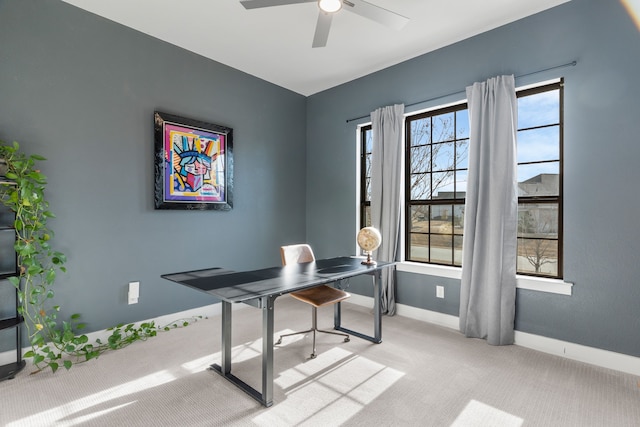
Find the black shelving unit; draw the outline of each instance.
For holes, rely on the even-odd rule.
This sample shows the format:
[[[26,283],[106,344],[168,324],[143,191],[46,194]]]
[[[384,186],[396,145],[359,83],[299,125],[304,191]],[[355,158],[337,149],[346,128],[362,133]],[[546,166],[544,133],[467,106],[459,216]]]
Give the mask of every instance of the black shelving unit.
[[[14,248],[16,235],[14,227],[15,214],[0,204],[0,320],[0,341],[3,345],[2,351],[12,340],[11,334],[15,335],[15,361],[0,366],[0,381],[14,378],[16,374],[25,367],[25,362],[22,358],[21,344],[21,337],[23,318],[18,312],[18,291],[7,278],[17,275],[17,260]],[[3,186],[7,184],[14,185],[3,177],[0,177]]]

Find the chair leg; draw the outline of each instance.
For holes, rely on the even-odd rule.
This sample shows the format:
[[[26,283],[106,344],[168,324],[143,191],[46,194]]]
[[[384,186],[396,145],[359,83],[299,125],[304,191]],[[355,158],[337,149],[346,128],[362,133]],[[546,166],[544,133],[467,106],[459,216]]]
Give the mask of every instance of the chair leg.
[[[306,334],[310,332],[313,332],[313,329],[308,329],[308,330],[297,332],[286,334],[281,335],[275,345],[278,345],[282,343],[282,338],[285,337],[302,334]]]
[[[317,354],[316,351],[316,342],[317,320],[317,307],[313,306],[312,307],[312,319],[313,339],[313,343],[312,352],[310,356],[311,360],[315,358]]]
[[[337,332],[335,331],[321,330],[317,328],[317,307],[312,306],[312,328],[304,331],[297,332],[286,334],[281,335],[275,345],[278,345],[282,343],[282,338],[284,337],[302,334],[306,334],[312,332],[313,335],[312,340],[313,349],[310,358],[312,359],[316,358],[317,354],[316,345],[316,332],[328,334],[337,335],[345,337],[343,342],[349,342],[350,338],[348,334]]]

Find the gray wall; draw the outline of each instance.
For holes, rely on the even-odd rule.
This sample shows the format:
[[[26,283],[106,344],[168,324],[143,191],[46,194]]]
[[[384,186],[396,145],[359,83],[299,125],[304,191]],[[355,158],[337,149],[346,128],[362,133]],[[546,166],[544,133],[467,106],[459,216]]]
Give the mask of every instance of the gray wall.
[[[516,79],[518,86],[565,76],[565,119],[564,248],[565,280],[575,284],[572,297],[524,290],[518,290],[516,328],[521,331],[632,355],[640,356],[640,289],[638,259],[640,236],[637,217],[640,211],[637,186],[639,181],[640,88],[635,84],[640,72],[640,31],[619,2],[607,0],[575,0],[563,5],[312,96],[308,100],[307,236],[322,255],[353,252],[356,225],[356,125],[367,120],[346,123],[347,119],[363,116],[379,107],[401,102],[408,104],[439,97],[440,99],[411,107],[407,111],[461,99],[465,95],[441,96],[461,91],[470,84],[500,74],[522,75],[577,60],[579,65]],[[400,303],[458,316],[459,281],[399,272],[397,294]],[[435,284],[444,284],[446,298],[442,301],[435,298]],[[369,293],[367,283],[358,283],[356,289],[363,293]]]
[[[58,1],[1,0],[0,11],[0,140],[19,141],[26,151],[47,157],[40,167],[49,177],[48,196],[56,219],[52,221],[56,248],[68,254],[68,273],[58,278],[55,302],[63,307],[63,316],[79,311],[87,322],[89,332],[119,323],[145,319],[218,302],[212,297],[159,278],[161,274],[220,265],[234,269],[266,267],[280,263],[278,246],[305,239],[305,124],[306,98],[300,95],[147,36]],[[231,212],[159,211],[153,208],[153,113],[156,109],[233,128],[235,161],[234,207]],[[141,281],[139,304],[127,305],[127,283]]]
[[[640,357],[640,288],[637,277],[638,241],[636,183],[640,181],[639,107],[640,89],[633,85],[640,72],[640,33],[619,3],[608,0],[577,0],[310,97],[301,96],[57,1],[0,0],[0,140],[18,140],[28,152],[40,153],[49,159],[40,166],[50,178],[48,195],[57,218],[53,222],[57,247],[69,256],[68,271],[57,283],[57,300],[66,313],[81,312],[93,330],[213,303],[214,299],[158,278],[163,273],[218,264],[236,268],[256,268],[279,263],[278,245],[308,239],[319,257],[353,253],[356,228],[356,125],[366,120],[345,123],[347,119],[362,116],[381,106],[440,98],[410,108],[415,109],[459,100],[460,96],[441,97],[498,74],[525,74],[576,59],[578,66],[518,79],[520,85],[562,76],[566,78],[565,139],[565,280],[575,283],[573,297],[519,290],[516,329]],[[235,198],[232,212],[178,212],[153,210],[153,156],[152,113],[157,109],[234,128],[235,143]],[[397,294],[400,303],[458,315],[458,281],[400,272]],[[134,279],[142,282],[140,304],[126,305],[126,284]],[[435,283],[446,286],[446,299],[435,299]],[[368,295],[368,285],[354,282],[353,289]]]

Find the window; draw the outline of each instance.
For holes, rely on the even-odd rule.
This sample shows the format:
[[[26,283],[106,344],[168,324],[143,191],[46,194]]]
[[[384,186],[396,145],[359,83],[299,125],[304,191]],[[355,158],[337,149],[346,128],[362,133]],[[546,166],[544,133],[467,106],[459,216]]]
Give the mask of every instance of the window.
[[[407,117],[405,128],[406,154],[406,177],[405,181],[407,237],[406,260],[448,265],[461,266],[462,242],[467,174],[467,159],[469,139],[469,123],[466,104]]]
[[[405,120],[405,260],[410,261],[461,267],[465,200],[468,164],[469,124],[467,104],[461,104],[409,116]],[[518,91],[518,168],[518,245],[517,274],[562,278],[562,137],[563,132],[562,109],[562,81]],[[370,225],[370,189],[372,138],[371,126],[361,127],[361,225]]]
[[[371,196],[371,164],[372,142],[372,125],[361,127],[361,157],[360,174],[361,178],[360,189],[360,221],[361,227],[371,226],[371,210],[370,206]]]

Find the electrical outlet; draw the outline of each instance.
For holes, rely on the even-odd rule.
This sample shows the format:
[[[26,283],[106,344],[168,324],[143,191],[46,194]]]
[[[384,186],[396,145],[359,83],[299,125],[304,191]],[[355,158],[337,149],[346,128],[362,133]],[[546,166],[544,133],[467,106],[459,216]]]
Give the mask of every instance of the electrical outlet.
[[[134,304],[138,303],[139,295],[139,290],[140,282],[131,282],[129,283],[128,294],[128,304]]]
[[[439,285],[437,286],[436,287],[436,297],[439,298],[444,298],[444,287]]]

